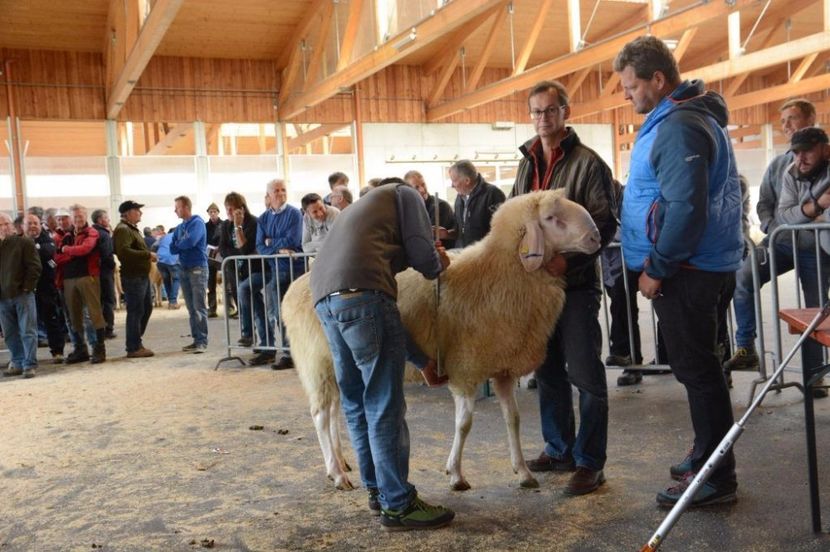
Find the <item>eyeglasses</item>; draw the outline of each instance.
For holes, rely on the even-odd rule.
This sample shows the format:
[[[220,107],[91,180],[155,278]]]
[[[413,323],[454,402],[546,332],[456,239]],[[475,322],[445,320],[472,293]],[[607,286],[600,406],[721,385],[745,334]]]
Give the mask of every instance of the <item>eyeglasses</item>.
[[[529,113],[532,119],[537,120],[542,119],[544,116],[553,117],[557,114],[559,110],[566,106],[550,106],[542,110],[533,109],[529,111]]]

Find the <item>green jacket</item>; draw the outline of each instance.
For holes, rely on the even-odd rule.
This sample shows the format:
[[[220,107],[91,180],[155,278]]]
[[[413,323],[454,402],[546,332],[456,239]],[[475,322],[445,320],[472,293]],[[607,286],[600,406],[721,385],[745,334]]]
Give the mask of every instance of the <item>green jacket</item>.
[[[137,227],[122,220],[116,227],[113,233],[114,250],[121,264],[120,272],[122,277],[131,278],[147,277],[150,271],[151,255],[141,233]]]
[[[12,299],[22,294],[34,291],[42,270],[42,265],[33,240],[29,238],[15,235],[0,240],[0,300]]]

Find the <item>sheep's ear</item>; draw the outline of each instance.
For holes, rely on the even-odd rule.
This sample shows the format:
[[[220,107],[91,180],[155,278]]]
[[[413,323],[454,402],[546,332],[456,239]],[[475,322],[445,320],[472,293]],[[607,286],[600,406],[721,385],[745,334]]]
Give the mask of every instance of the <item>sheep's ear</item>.
[[[523,266],[528,273],[538,269],[542,266],[544,259],[544,237],[542,229],[537,222],[529,222],[525,224],[525,234],[519,246],[519,256]]]

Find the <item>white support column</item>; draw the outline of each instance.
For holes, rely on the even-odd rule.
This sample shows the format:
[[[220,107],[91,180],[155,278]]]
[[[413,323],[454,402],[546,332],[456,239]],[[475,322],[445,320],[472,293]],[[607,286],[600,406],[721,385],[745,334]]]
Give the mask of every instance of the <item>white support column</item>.
[[[568,14],[569,46],[571,52],[575,52],[580,49],[581,39],[580,0],[568,0],[567,6]]]
[[[740,11],[734,11],[728,15],[728,37],[729,59],[733,60],[739,57],[743,54],[741,43]]]
[[[193,127],[195,147],[195,167],[197,190],[196,197],[194,203],[194,213],[201,214],[212,201],[211,196],[209,177],[209,163],[205,124],[201,121],[196,121],[192,123]]]
[[[122,175],[121,171],[120,158],[118,154],[118,121],[109,119],[105,121],[106,149],[107,153],[106,160],[106,168],[109,187],[109,210],[110,218],[116,223],[119,217],[118,212],[118,207],[124,200],[122,189]]]
[[[761,125],[761,141],[765,159],[764,166],[768,166],[776,155],[774,145],[774,131],[771,123],[768,123]]]

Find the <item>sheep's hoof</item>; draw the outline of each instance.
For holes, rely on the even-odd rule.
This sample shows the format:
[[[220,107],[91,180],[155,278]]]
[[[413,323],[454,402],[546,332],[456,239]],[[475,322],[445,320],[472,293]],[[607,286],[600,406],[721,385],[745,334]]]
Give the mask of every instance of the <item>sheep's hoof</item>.
[[[535,478],[531,477],[530,478],[524,479],[520,482],[520,487],[528,489],[532,489],[539,488],[539,483]]]
[[[472,488],[466,480],[461,479],[456,482],[451,484],[451,489],[455,491],[466,491]]]
[[[354,490],[354,487],[350,481],[347,477],[343,476],[337,481],[335,486],[337,490],[345,491],[349,491]]]

